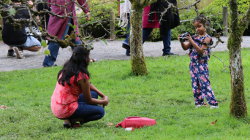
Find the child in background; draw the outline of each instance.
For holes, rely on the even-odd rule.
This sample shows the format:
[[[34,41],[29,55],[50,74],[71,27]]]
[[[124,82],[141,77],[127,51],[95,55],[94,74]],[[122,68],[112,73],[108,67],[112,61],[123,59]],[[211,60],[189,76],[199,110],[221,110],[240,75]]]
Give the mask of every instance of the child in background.
[[[193,22],[193,26],[195,27],[197,35],[191,36],[188,34],[183,37],[183,35],[178,36],[180,41],[181,41],[181,45],[184,50],[185,50],[189,49],[190,63],[190,67],[189,65],[190,70],[192,85],[193,95],[194,93],[195,105],[196,107],[200,107],[204,105],[204,97],[206,98],[208,103],[210,106],[210,108],[218,108],[218,103],[215,98],[214,93],[211,87],[209,78],[208,61],[210,57],[210,50],[209,45],[213,44],[212,43],[212,38],[207,34],[205,26],[207,21],[206,22],[206,18],[202,15],[196,17]]]
[[[101,106],[106,106],[109,102],[107,97],[92,84],[90,83],[89,79],[88,65],[90,60],[89,55],[89,50],[87,50],[83,47],[76,47],[73,51],[71,58],[65,63],[62,69],[58,74],[58,81],[55,88],[54,92],[51,98],[51,108],[54,115],[58,118],[64,120],[64,127],[67,128],[77,127],[84,123],[100,119],[104,116],[104,108]],[[97,99],[99,94],[102,99]]]

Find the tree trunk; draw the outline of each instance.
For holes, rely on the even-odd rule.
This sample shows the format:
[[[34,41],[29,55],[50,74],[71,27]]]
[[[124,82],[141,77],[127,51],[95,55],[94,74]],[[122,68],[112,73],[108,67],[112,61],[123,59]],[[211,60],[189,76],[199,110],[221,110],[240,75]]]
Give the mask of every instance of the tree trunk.
[[[241,44],[242,38],[241,40],[242,35],[242,31],[240,29],[238,19],[238,12],[237,14],[238,9],[237,4],[237,0],[230,0],[231,18],[231,29],[228,41],[228,46],[230,58],[230,64],[231,84],[231,89],[232,91],[230,109],[230,114],[235,117],[239,118],[248,116],[247,115],[247,108],[245,100],[244,91],[244,80],[242,63],[241,56]]]
[[[130,47],[131,54],[130,52],[131,57],[132,69],[132,73],[136,75],[145,75],[147,74],[147,70],[143,52],[142,41],[142,13],[143,7],[139,6],[135,3],[132,3],[132,10],[130,19],[131,23],[130,40]]]

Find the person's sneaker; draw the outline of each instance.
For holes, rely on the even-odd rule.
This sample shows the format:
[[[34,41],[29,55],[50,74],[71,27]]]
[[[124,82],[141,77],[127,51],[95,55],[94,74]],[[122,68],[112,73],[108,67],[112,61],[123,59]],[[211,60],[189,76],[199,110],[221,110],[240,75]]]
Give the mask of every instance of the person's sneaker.
[[[195,108],[199,108],[203,106],[201,105],[195,105]]]
[[[96,62],[98,60],[93,58],[92,58],[91,57],[90,62]]]
[[[211,105],[210,108],[211,109],[215,109],[219,108],[219,106],[215,106]]]
[[[176,54],[169,52],[167,53],[163,53],[162,56],[165,56],[176,55]]]
[[[13,49],[9,49],[7,53],[7,57],[15,57],[15,53]]]
[[[126,44],[123,43],[122,46],[122,48],[126,49],[130,49],[130,46]]]
[[[204,102],[196,102],[195,104],[195,108],[198,108],[204,106]]]
[[[25,58],[23,54],[23,51],[19,50],[19,48],[15,47],[13,47],[14,52],[15,51],[17,59],[21,59]]]

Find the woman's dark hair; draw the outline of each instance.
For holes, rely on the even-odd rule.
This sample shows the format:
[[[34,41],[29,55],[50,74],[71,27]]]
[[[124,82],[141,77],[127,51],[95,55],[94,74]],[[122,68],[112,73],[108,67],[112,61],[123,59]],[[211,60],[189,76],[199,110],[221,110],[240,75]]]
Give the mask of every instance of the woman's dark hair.
[[[81,72],[86,74],[89,76],[88,68],[89,62],[89,57],[90,51],[85,48],[81,46],[79,46],[74,48],[73,53],[71,57],[64,65],[62,69],[63,70],[60,70],[57,77],[58,81],[58,83],[64,86],[65,85],[65,81],[68,85],[72,85],[70,83],[70,78],[73,76],[75,76],[75,79],[74,79],[76,82],[79,72]]]

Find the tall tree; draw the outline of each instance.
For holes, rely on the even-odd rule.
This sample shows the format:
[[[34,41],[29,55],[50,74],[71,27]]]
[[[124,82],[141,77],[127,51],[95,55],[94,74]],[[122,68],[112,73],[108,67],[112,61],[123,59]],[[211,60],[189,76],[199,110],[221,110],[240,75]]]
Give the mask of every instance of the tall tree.
[[[231,87],[232,93],[231,97],[230,112],[231,115],[238,118],[245,117],[247,116],[247,108],[245,100],[244,91],[244,80],[242,63],[241,54],[241,43],[244,30],[247,28],[250,21],[250,4],[246,13],[243,17],[243,18],[239,19],[238,10],[237,0],[230,0],[229,3],[231,11],[231,15],[230,13],[231,18],[230,31],[228,42],[228,46],[230,58],[230,65],[231,83]]]
[[[130,44],[131,50],[130,48],[131,54],[132,72],[133,74],[138,75],[146,75],[147,73],[147,69],[144,57],[142,45],[142,12],[144,7],[155,1],[156,0],[130,0],[132,8],[131,15],[130,20],[131,18],[131,27],[130,40]]]

